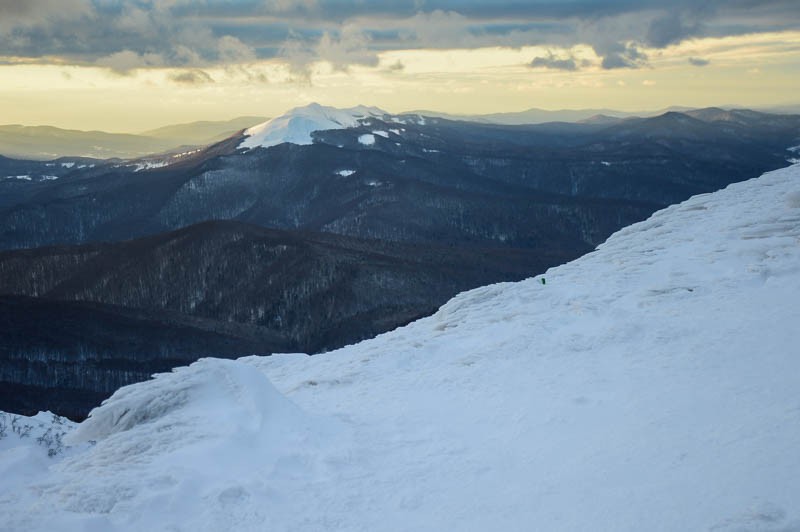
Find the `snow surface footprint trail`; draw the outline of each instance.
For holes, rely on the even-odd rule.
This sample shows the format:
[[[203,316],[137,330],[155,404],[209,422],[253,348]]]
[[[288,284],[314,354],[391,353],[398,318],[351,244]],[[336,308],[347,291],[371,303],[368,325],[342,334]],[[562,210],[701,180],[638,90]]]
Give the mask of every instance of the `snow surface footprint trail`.
[[[20,488],[14,501],[0,500],[0,507],[20,529],[174,530],[557,530],[783,532],[800,530],[800,351],[800,223],[796,195],[800,189],[800,165],[676,205],[614,235],[595,252],[546,273],[546,286],[535,279],[480,288],[457,296],[432,316],[372,340],[320,356],[284,355],[227,361],[206,360],[119,392],[77,434],[100,438],[97,445],[53,467],[48,479]],[[116,493],[116,504],[105,507],[107,493]]]

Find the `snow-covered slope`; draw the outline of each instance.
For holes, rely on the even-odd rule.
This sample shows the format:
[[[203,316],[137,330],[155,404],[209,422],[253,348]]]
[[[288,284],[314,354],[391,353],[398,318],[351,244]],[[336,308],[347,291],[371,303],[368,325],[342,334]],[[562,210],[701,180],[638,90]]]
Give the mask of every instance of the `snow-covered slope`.
[[[238,147],[243,148],[269,147],[287,142],[301,145],[312,144],[312,132],[336,129],[343,129],[357,126],[360,120],[373,116],[382,118],[386,113],[379,108],[362,106],[345,109],[339,109],[314,103],[306,106],[295,108],[280,116],[245,130],[245,139]]]
[[[672,207],[614,235],[594,253],[528,281],[483,287],[456,297],[433,316],[366,342],[320,356],[288,355],[232,361],[208,359],[119,391],[68,437],[73,445],[95,444],[54,459],[48,472],[33,473],[0,491],[0,525],[12,530],[292,530],[715,531],[800,531],[800,166],[793,166]],[[0,456],[0,469],[25,470],[29,455],[7,451]]]

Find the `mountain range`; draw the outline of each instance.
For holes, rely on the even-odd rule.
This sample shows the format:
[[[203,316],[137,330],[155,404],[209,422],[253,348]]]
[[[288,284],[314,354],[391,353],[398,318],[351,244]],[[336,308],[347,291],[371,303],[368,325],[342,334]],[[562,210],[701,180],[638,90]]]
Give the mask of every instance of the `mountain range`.
[[[8,295],[7,316],[14,316],[13,304],[38,305],[36,312],[47,313],[47,304],[82,312],[102,310],[109,327],[148,328],[130,320],[164,323],[178,344],[190,345],[196,331],[214,335],[228,346],[220,355],[237,356],[260,344],[261,354],[289,350],[320,352],[384,332],[432,312],[457,292],[492,282],[519,280],[588,253],[614,232],[666,206],[781,167],[795,155],[786,148],[800,145],[800,116],[711,108],[621,120],[598,118],[584,122],[510,126],[449,120],[421,115],[392,115],[376,108],[335,109],[311,105],[235,133],[209,146],[127,160],[65,158],[54,161],[0,160],[0,294]],[[81,418],[103,393],[172,364],[180,348],[164,348],[159,362],[122,342],[105,344],[72,337],[56,342],[44,339],[7,338],[5,355],[16,369],[4,377],[3,386],[28,388],[27,411],[47,408]],[[31,345],[64,363],[62,377],[85,388],[60,387],[37,357],[25,355]],[[92,397],[80,404],[71,397]]]
[[[99,131],[83,131],[44,126],[0,125],[0,155],[13,158],[40,160],[50,160],[62,157],[82,157],[104,159],[118,158],[125,159],[135,158],[157,153],[180,150],[188,146],[203,146],[223,139],[238,131],[264,121],[264,117],[254,117],[246,116],[224,121],[200,121],[163,127],[136,134],[114,133]]]

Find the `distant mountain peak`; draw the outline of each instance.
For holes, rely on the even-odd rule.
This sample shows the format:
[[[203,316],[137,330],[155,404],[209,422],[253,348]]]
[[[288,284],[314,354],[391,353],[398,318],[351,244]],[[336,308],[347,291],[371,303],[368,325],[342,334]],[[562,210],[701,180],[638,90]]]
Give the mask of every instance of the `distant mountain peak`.
[[[318,103],[312,103],[305,106],[295,108],[282,115],[247,129],[244,133],[246,138],[238,147],[247,148],[268,147],[288,142],[295,144],[313,144],[312,133],[318,131],[336,129],[344,129],[357,126],[361,120],[371,117],[382,117],[388,113],[376,107],[360,106],[342,109],[322,105]]]
[[[615,124],[620,122],[625,119],[619,117],[602,114],[596,114],[588,118],[576,121],[577,123],[592,124],[606,125],[607,124]]]

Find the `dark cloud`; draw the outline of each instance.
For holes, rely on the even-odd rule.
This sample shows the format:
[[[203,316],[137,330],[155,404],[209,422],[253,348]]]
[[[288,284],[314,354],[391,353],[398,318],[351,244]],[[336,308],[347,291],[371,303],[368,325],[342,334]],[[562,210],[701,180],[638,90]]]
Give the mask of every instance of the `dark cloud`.
[[[399,60],[394,63],[389,65],[387,68],[388,71],[393,72],[401,72],[405,69],[405,65]]]
[[[639,49],[637,45],[630,43],[608,43],[595,46],[595,52],[602,57],[601,68],[606,69],[639,68],[647,65],[647,55]]]
[[[335,0],[0,0],[0,59],[23,57],[32,62],[54,58],[63,63],[103,65],[121,74],[137,67],[160,66],[204,67],[217,64],[248,63],[260,58],[285,57],[298,73],[314,60],[326,60],[342,71],[355,64],[376,66],[379,51],[395,49],[538,45],[567,48],[579,44],[591,45],[602,59],[603,68],[639,68],[647,63],[642,47],[663,48],[694,37],[719,36],[800,28],[800,11],[795,0],[707,0],[701,3],[689,0],[529,0],[382,0],[351,2]],[[567,70],[582,68],[573,58],[536,57],[531,65]]]
[[[190,85],[200,85],[214,83],[214,79],[206,72],[198,69],[185,71],[171,75],[169,79],[179,84]]]
[[[710,62],[709,60],[701,58],[693,57],[689,57],[688,61],[691,65],[699,67],[707,66]]]
[[[676,12],[674,12],[655,18],[650,24],[645,40],[648,45],[657,48],[663,48],[670,45],[678,43],[688,38],[697,36],[702,33],[702,26],[697,20],[687,21],[684,16]]]
[[[574,71],[578,69],[578,63],[574,57],[570,56],[566,58],[557,58],[550,52],[547,57],[540,56],[533,59],[529,65],[534,68],[544,68],[568,71]]]

